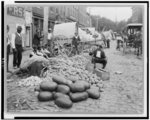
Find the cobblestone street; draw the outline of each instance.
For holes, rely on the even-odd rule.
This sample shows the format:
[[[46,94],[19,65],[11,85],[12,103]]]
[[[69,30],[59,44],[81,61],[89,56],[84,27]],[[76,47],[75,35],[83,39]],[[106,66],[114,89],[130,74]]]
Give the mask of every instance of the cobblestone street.
[[[37,103],[37,99],[34,94],[34,90],[35,89],[31,88],[31,91],[26,91],[29,95],[33,96],[32,103],[33,101],[34,107],[36,103],[37,104],[37,108],[32,111],[41,111],[45,112],[47,111],[56,112],[61,111],[61,112],[82,113],[88,112],[93,113],[101,113],[101,114],[105,113],[110,114],[114,113],[119,114],[142,114],[143,112],[143,63],[142,59],[138,59],[135,55],[131,54],[122,55],[122,51],[116,51],[116,42],[112,40],[111,44],[111,48],[109,49],[105,49],[107,57],[108,57],[108,64],[106,68],[110,73],[110,80],[106,81],[104,81],[104,85],[103,92],[101,92],[101,96],[99,100],[94,100],[89,98],[88,100],[77,103],[74,103],[73,107],[70,109],[63,109],[59,108],[52,102],[38,102],[38,105]],[[17,89],[15,90],[17,91],[21,90],[21,88]],[[116,74],[116,72],[120,72],[120,74]],[[11,86],[9,83],[7,85]],[[8,90],[8,95],[10,94]],[[8,88],[11,90],[13,89]]]
[[[80,1],[69,1],[65,3],[52,1],[29,1],[31,2],[23,1],[7,2],[3,1],[2,4],[2,27],[4,54],[4,58],[2,58],[2,73],[4,77],[1,82],[3,98],[2,99],[2,119],[16,118],[29,116],[37,118],[44,117],[60,117],[80,117],[95,118],[99,117],[103,118],[107,117],[112,119],[119,118],[149,118],[148,109],[149,90],[148,73],[149,58],[148,53],[148,32],[149,28],[148,23],[148,13],[149,2],[145,1],[141,2],[132,1],[114,2],[109,1],[103,2],[93,1],[95,2]]]
[[[106,68],[106,69],[110,71],[110,80],[104,82],[104,92],[101,93],[101,97],[100,100],[88,100],[85,102],[80,103],[76,105],[74,105],[75,108],[82,111],[92,112],[105,113],[112,114],[110,113],[135,114],[133,113],[139,114],[137,113],[142,114],[143,112],[143,93],[144,95],[143,88],[143,63],[142,59],[138,59],[135,55],[131,54],[127,54],[123,56],[122,51],[116,51],[116,42],[112,40],[111,44],[111,48],[105,50],[108,58],[108,64]],[[116,70],[121,72],[121,74],[115,74]],[[71,110],[74,111],[74,108]],[[86,106],[87,110],[85,108]]]

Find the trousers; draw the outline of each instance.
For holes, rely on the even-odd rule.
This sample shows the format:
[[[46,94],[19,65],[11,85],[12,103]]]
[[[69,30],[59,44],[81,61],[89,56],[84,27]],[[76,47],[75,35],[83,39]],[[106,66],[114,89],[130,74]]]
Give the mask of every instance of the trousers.
[[[96,68],[96,63],[99,63],[103,65],[102,69],[103,67],[103,70],[106,66],[107,62],[106,58],[94,58],[96,57],[92,58],[92,63],[94,64],[94,68]]]
[[[75,46],[74,48],[74,52],[75,54],[79,54],[79,51],[78,46]]]
[[[22,54],[23,48],[22,50],[22,45],[15,45],[16,47],[16,51],[14,48],[13,51],[13,67],[17,66],[19,69],[21,62],[22,58]]]
[[[9,68],[9,59],[10,49],[10,45],[7,45],[7,72]]]
[[[107,40],[107,48],[110,48],[110,42],[111,41]]]

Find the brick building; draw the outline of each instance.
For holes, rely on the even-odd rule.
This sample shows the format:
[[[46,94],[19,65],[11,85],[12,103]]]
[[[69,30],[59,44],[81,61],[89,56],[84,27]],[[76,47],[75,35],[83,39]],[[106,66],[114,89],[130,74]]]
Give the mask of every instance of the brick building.
[[[33,27],[33,35],[34,35],[36,30],[39,29],[42,33],[43,29],[44,15],[44,8],[42,7],[32,7],[32,11],[33,17],[32,15]],[[49,7],[49,12],[48,17],[49,15],[48,22],[48,28],[53,28],[57,15],[57,14],[54,13],[53,10],[52,11]]]
[[[133,7],[132,8],[132,18],[131,19],[133,23],[143,23],[143,6],[135,6]]]
[[[30,7],[16,6],[7,6],[6,8],[5,21],[5,25],[9,25],[10,29],[10,34],[15,33],[16,31],[16,29],[18,25],[22,26],[23,30],[22,28],[22,34],[24,45],[24,47],[31,47],[32,45],[32,28],[31,24],[32,20],[32,9]]]
[[[16,27],[17,25],[21,25],[23,29],[22,34],[24,42],[25,47],[32,47],[32,41],[35,33],[38,28],[41,32],[40,34],[42,34],[43,29],[44,15],[44,8],[43,6],[29,7],[21,6],[17,6],[11,5],[13,6],[7,6],[6,9],[6,24],[10,26],[10,33],[12,33],[16,32]],[[81,27],[90,27],[91,25],[91,18],[89,14],[88,14],[86,10],[86,6],[82,6],[64,5],[52,5],[54,6],[49,6],[49,12],[48,17],[49,15],[48,22],[48,28],[52,28],[53,30],[54,24],[58,23],[71,22],[78,22],[78,25]]]
[[[88,14],[86,10],[86,6],[76,6],[70,5],[66,6],[63,5],[59,6],[50,6],[50,11],[53,11],[54,14],[56,14],[56,21],[60,22],[58,23],[67,22],[78,22],[79,24],[79,26],[84,27],[90,27],[91,25],[91,18],[89,14]]]

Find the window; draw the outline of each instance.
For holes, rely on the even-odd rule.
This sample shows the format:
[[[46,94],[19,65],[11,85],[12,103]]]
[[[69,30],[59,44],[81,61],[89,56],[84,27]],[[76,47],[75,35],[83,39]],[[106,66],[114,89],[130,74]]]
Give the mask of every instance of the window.
[[[65,11],[63,11],[63,16],[65,16]]]
[[[55,8],[53,7],[51,7],[50,10],[54,12],[55,12]]]
[[[56,9],[56,13],[59,13],[59,11],[57,7]]]
[[[41,9],[43,8],[39,6],[38,6],[35,7]]]
[[[50,11],[53,11],[53,9],[54,8],[50,7]]]
[[[73,14],[72,14],[74,18],[74,8],[73,10]]]
[[[72,6],[72,16],[74,16],[74,8]]]

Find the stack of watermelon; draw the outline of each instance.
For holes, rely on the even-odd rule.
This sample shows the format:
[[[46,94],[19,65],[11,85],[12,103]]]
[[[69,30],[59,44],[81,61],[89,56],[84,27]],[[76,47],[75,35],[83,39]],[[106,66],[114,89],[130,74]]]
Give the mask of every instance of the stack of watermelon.
[[[40,84],[35,90],[39,92],[38,95],[38,100],[41,101],[49,101],[54,100],[55,104],[59,107],[64,108],[71,108],[74,102],[78,102],[83,101],[89,98],[98,99],[100,98],[100,91],[98,87],[92,86],[87,82],[85,81],[77,81],[73,82],[64,78],[63,76],[53,76],[52,79],[52,81],[44,81],[40,83]]]

